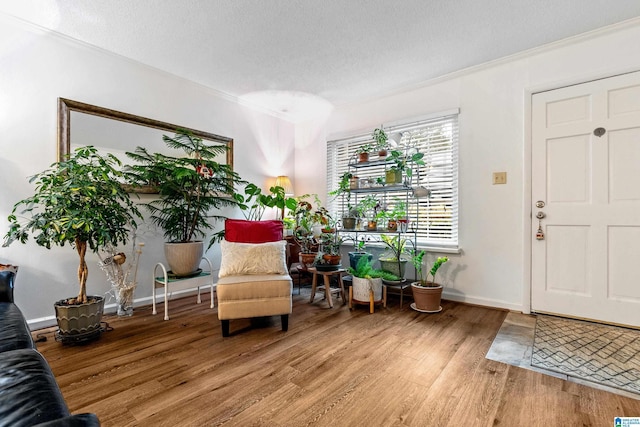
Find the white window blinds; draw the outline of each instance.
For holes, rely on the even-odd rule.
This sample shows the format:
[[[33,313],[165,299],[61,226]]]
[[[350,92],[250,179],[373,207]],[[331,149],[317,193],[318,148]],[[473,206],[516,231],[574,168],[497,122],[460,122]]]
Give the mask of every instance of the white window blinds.
[[[416,150],[424,155],[425,166],[413,166],[413,180],[410,185],[414,188],[423,187],[430,191],[430,197],[410,200],[408,204],[409,218],[413,218],[412,228],[416,229],[419,245],[423,247],[445,248],[456,249],[458,245],[458,110],[442,115],[399,125],[384,126],[384,130],[390,136],[389,142],[397,145],[396,149],[411,153]],[[366,144],[374,144],[371,133],[332,141],[327,144],[327,193],[338,188],[341,176],[349,170],[349,164],[358,160],[353,156],[356,149]],[[338,218],[342,217],[343,212],[346,208],[340,197],[336,198],[329,196],[328,208]],[[380,171],[369,169],[369,173],[383,172],[384,166]]]

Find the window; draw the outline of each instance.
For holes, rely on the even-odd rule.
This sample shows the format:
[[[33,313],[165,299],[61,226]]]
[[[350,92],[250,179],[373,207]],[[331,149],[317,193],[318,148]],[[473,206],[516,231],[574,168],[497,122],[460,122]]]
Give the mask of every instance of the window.
[[[418,244],[422,247],[445,249],[458,249],[458,110],[433,117],[397,125],[385,125],[384,129],[389,137],[389,143],[397,145],[395,150],[410,154],[417,151],[424,154],[424,166],[412,165],[413,177],[410,184],[413,189],[423,187],[430,191],[430,196],[409,201],[409,217],[412,221],[412,227],[417,230]],[[327,189],[328,193],[338,188],[341,176],[349,170],[349,164],[357,161],[354,151],[358,148],[374,142],[371,133],[327,142]],[[328,208],[337,218],[341,218],[347,209],[340,197],[334,198],[328,197]],[[357,170],[358,177],[375,179],[384,174],[385,164],[378,167],[366,168],[366,176],[362,176],[361,169]],[[393,208],[393,203],[399,199],[389,194],[386,198],[387,209]]]

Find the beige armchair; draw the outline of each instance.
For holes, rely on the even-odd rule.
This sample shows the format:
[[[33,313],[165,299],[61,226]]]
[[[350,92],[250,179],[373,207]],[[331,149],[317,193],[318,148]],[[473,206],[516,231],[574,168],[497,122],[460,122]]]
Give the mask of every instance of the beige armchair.
[[[216,291],[218,300],[218,317],[221,321],[222,335],[226,338],[230,333],[230,320],[237,319],[281,315],[282,331],[288,331],[288,319],[292,309],[292,280],[288,273],[286,258],[286,241],[282,239],[282,221],[259,221],[227,220],[225,224],[225,238],[221,243],[221,263]]]

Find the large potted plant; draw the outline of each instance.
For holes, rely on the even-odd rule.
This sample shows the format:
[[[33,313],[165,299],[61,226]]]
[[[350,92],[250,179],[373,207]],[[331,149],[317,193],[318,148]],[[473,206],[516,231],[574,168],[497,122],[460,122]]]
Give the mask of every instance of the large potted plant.
[[[412,262],[416,270],[418,276],[417,281],[412,283],[412,290],[414,298],[414,302],[411,306],[417,311],[429,313],[436,313],[442,311],[441,302],[441,297],[443,289],[442,285],[436,283],[435,278],[437,272],[442,265],[448,261],[448,257],[438,257],[429,270],[423,269],[423,260],[426,252],[422,250],[420,251],[414,251],[412,255]],[[429,282],[428,277],[430,273],[433,279]]]
[[[137,147],[135,151],[125,153],[136,162],[126,169],[126,175],[135,187],[151,183],[157,186],[160,197],[143,205],[150,213],[152,222],[164,230],[164,235],[167,240],[165,244],[165,257],[173,275],[178,276],[188,276],[197,272],[204,250],[204,244],[202,240],[215,223],[227,218],[218,213],[221,208],[239,205],[235,196],[235,186],[244,182],[232,169],[230,165],[217,163],[214,159],[228,150],[227,145],[206,145],[201,138],[195,136],[187,130],[178,129],[174,137],[164,135],[163,140],[167,146],[180,152],[183,156],[170,156],[159,153],[149,153],[145,147]],[[209,247],[224,236],[224,230],[213,234],[210,240]]]
[[[354,302],[370,305],[370,312],[373,313],[373,306],[377,303],[383,302],[383,294],[382,279],[393,281],[397,281],[398,277],[388,272],[378,269],[374,269],[372,261],[366,257],[361,257],[358,261],[355,268],[349,267],[347,272],[352,275],[352,284],[349,294],[349,307],[352,308]]]
[[[55,303],[60,335],[64,337],[70,335],[83,336],[99,334],[104,301],[102,296],[87,296],[86,285],[88,269],[85,259],[87,247],[95,253],[111,245],[126,244],[137,220],[141,218],[139,211],[121,185],[123,178],[122,172],[117,169],[121,162],[111,154],[103,156],[92,146],[77,148],[68,158],[53,164],[50,168],[32,177],[29,182],[35,182],[35,194],[16,203],[9,218],[10,228],[5,238],[4,247],[17,240],[25,244],[32,232],[36,243],[49,249],[54,245],[61,246],[68,244],[77,251],[79,258],[78,278],[79,291],[77,296],[61,300]]]

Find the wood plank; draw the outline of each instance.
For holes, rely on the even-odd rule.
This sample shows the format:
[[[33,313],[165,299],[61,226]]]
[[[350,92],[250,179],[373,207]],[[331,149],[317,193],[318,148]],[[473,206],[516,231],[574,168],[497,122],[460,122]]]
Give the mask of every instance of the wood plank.
[[[195,305],[193,296],[170,301],[171,320],[164,321],[161,314],[152,316],[150,307],[136,308],[131,318],[104,317],[113,330],[103,334],[99,341],[80,346],[61,345],[53,340],[54,327],[40,332],[49,338],[37,346],[50,363],[72,412],[97,412],[103,426],[250,425],[293,426],[384,425],[388,426],[529,425],[612,425],[613,416],[637,416],[640,412],[640,401],[488,360],[484,357],[507,312],[444,301],[442,313],[429,315],[407,309],[399,310],[399,298],[391,297],[387,308],[378,307],[372,315],[364,305],[350,310],[338,300],[332,309],[320,299],[309,305],[307,291],[295,296],[288,332],[281,332],[279,316],[253,323],[245,319],[231,322],[232,337],[222,338],[216,310],[211,310],[207,301]]]

